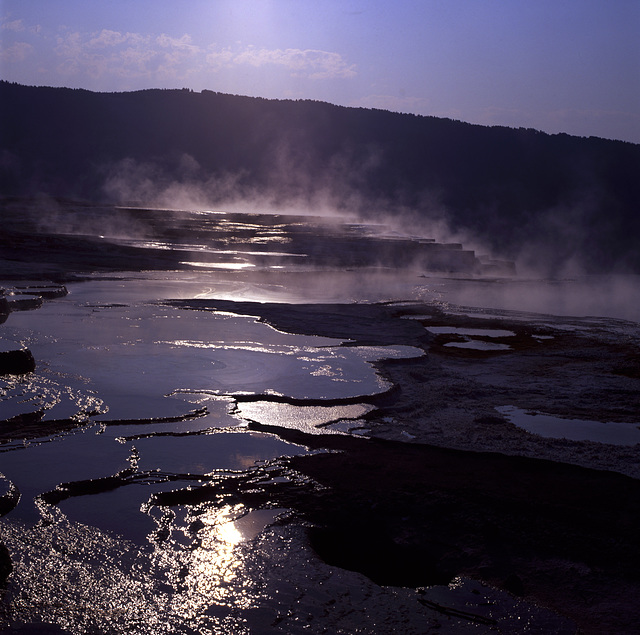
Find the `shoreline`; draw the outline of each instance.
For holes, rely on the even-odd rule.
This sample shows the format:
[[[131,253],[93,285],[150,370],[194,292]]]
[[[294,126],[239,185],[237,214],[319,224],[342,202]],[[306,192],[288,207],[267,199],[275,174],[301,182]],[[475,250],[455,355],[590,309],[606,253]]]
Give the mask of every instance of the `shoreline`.
[[[292,333],[350,339],[349,345],[409,345],[424,349],[425,356],[406,360],[380,360],[374,364],[394,388],[388,396],[377,400],[376,409],[363,417],[367,435],[386,440],[422,443],[446,448],[540,458],[596,469],[614,471],[638,479],[640,475],[639,446],[619,446],[593,441],[571,441],[532,434],[516,426],[496,410],[496,406],[514,405],[526,410],[543,412],[567,419],[591,419],[640,425],[640,399],[637,392],[640,375],[640,330],[621,341],[618,333],[606,331],[602,326],[592,331],[566,331],[560,317],[556,326],[549,323],[549,316],[542,316],[539,323],[502,318],[467,317],[448,314],[440,308],[417,303],[353,305],[285,305],[217,300],[179,300],[166,303],[190,310],[218,310],[257,315],[274,328]],[[425,328],[443,324],[460,328],[510,330],[514,335],[490,340],[508,343],[509,349],[497,352],[446,348],[457,336],[430,335]],[[402,319],[415,316],[425,319]]]

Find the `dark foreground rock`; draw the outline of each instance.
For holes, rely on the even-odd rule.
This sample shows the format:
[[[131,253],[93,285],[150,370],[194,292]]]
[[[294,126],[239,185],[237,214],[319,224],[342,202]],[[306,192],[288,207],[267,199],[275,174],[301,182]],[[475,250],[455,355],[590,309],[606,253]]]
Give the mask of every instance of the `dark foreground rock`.
[[[310,526],[309,535],[312,546],[325,563],[361,573],[381,586],[422,587],[447,584],[458,575],[478,579],[573,619],[585,633],[628,632],[631,624],[640,623],[640,547],[636,538],[640,520],[640,482],[622,475],[540,460],[489,453],[464,452],[428,446],[348,437],[310,438],[297,431],[277,431],[292,441],[339,451],[285,459],[283,475],[298,474],[298,482],[288,488],[266,482],[257,489],[255,473],[240,478],[237,474],[222,476],[207,486],[159,494],[153,500],[158,505],[230,504],[239,501],[253,507],[261,505],[292,508]],[[274,428],[255,426],[259,430],[276,432]]]
[[[35,371],[35,360],[31,351],[16,344],[15,348],[10,346],[4,346],[4,348],[8,348],[11,350],[4,350],[2,346],[8,343],[0,341],[0,375],[15,374],[19,375]]]

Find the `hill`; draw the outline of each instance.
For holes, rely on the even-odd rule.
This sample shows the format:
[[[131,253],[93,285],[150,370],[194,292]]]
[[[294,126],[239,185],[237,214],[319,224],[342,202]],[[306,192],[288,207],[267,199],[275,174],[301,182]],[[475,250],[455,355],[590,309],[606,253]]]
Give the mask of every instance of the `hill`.
[[[477,126],[453,120],[338,106],[312,101],[281,101],[188,90],[148,90],[126,93],[101,93],[61,88],[30,87],[0,81],[0,195],[29,196],[41,193],[99,202],[139,202],[169,206],[222,205],[245,201],[256,210],[291,206],[348,211],[403,222],[412,233],[428,233],[444,222],[459,238],[478,240],[501,257],[521,259],[559,273],[571,263],[589,272],[640,271],[640,251],[637,247],[640,225],[640,145],[602,139],[547,134],[530,129]]]

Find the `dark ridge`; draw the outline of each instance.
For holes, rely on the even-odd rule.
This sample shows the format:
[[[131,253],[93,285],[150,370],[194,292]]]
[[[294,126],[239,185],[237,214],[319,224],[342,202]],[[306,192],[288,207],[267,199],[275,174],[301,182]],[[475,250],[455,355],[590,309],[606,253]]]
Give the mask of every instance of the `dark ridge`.
[[[467,230],[505,258],[514,259],[526,246],[531,261],[546,261],[552,271],[570,260],[579,262],[588,272],[640,270],[640,255],[635,241],[640,232],[640,178],[640,145],[597,138],[547,134],[531,129],[481,126],[445,119],[358,108],[347,108],[314,101],[281,101],[184,90],[147,90],[128,93],[95,93],[83,90],[36,87],[0,82],[2,113],[0,128],[0,195],[29,196],[39,192],[94,201],[121,202],[119,197],[150,196],[173,184],[201,187],[214,200],[220,184],[232,176],[234,193],[261,194],[276,202],[307,199],[328,191],[337,208],[353,205],[354,193],[359,201],[359,212],[373,214],[383,208],[392,215],[401,207],[415,209],[414,226],[428,225],[436,210],[444,209],[454,230]],[[114,184],[117,179],[126,179],[129,187],[119,191]],[[152,184],[146,190],[136,187],[136,179]]]

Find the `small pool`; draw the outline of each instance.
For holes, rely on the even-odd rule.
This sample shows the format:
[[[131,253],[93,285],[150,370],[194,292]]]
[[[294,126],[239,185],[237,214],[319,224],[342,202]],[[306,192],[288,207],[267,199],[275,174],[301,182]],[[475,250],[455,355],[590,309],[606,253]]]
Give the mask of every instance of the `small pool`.
[[[469,336],[480,336],[497,338],[502,337],[511,337],[515,336],[515,333],[511,331],[503,329],[464,328],[460,327],[442,326],[430,326],[425,329],[432,334],[451,334]]]
[[[459,348],[486,351],[494,351],[511,350],[510,346],[506,344],[471,339],[463,342],[450,342],[443,345],[446,347]]]
[[[531,433],[550,438],[563,438],[576,441],[592,441],[616,445],[634,445],[640,443],[640,423],[636,424],[609,422],[603,422],[575,419],[565,419],[533,411],[524,410],[513,406],[501,406],[494,408],[515,425]]]

